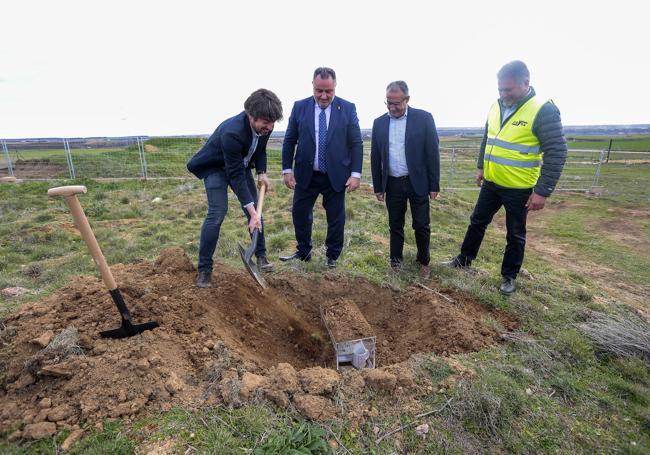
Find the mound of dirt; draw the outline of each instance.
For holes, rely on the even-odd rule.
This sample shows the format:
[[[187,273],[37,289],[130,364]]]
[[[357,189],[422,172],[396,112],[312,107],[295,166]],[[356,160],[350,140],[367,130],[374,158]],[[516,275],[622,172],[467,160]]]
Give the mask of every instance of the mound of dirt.
[[[190,408],[222,403],[236,406],[248,401],[267,400],[283,408],[292,404],[309,419],[330,419],[343,409],[332,401],[360,396],[359,391],[368,386],[382,393],[416,388],[413,372],[407,365],[412,354],[431,352],[447,355],[481,349],[499,341],[500,334],[484,322],[486,314],[509,330],[517,323],[505,315],[484,308],[474,300],[456,292],[452,303],[431,292],[416,287],[402,292],[381,288],[361,279],[352,280],[330,271],[320,278],[283,274],[267,276],[270,288],[263,292],[245,271],[219,266],[212,289],[197,289],[193,284],[195,273],[191,261],[179,247],[165,250],[156,262],[113,266],[112,270],[135,323],[157,320],[161,327],[126,339],[102,339],[98,332],[119,327],[120,316],[102,282],[94,277],[78,277],[48,298],[26,305],[0,322],[0,434],[11,434],[11,438],[39,438],[63,429],[75,429],[81,420],[91,424],[108,417],[128,420],[143,410],[165,410],[177,405]],[[355,371],[341,375],[334,369],[334,353],[327,331],[320,318],[320,305],[343,301],[366,319],[367,327],[377,338],[377,362],[384,369]],[[360,401],[352,412],[362,416],[370,410]]]

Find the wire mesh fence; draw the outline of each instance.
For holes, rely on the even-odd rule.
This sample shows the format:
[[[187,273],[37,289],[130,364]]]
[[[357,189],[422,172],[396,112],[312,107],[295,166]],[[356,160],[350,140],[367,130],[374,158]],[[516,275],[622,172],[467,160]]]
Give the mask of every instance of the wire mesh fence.
[[[139,137],[0,140],[0,177],[11,176],[25,180],[72,179],[88,178],[105,179],[135,179],[194,178],[186,169],[186,161],[203,146],[208,136],[157,137]],[[586,192],[601,188],[606,184],[608,173],[613,172],[619,177],[626,172],[633,176],[650,169],[650,147],[644,150],[635,142],[620,141],[613,147],[612,141],[585,140],[581,142],[569,141],[570,146],[582,145],[589,148],[571,148],[558,188],[562,191]],[[479,153],[479,143],[475,140],[452,146],[441,144],[441,187],[445,190],[475,190],[476,161]],[[281,153],[282,139],[273,137],[268,142],[268,171],[271,178],[279,179],[281,175]],[[369,153],[370,144],[366,141],[364,145],[364,161],[363,184],[371,184]],[[620,150],[620,146],[627,146],[635,150]]]

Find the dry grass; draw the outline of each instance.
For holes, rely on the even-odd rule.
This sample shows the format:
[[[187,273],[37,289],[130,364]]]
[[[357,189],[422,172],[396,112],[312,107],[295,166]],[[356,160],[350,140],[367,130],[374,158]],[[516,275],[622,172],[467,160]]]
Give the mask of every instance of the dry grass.
[[[611,353],[620,357],[628,357],[639,356],[650,364],[650,326],[643,320],[639,318],[630,318],[619,315],[613,315],[596,312],[592,312],[588,321],[583,323],[577,324],[578,329],[591,339],[602,351]]]

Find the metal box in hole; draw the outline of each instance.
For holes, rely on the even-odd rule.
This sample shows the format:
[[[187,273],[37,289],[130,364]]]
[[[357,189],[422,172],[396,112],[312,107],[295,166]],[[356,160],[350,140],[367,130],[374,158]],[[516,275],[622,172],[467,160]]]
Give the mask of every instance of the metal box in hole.
[[[375,368],[376,364],[376,336],[367,337],[349,340],[337,340],[328,325],[325,315],[325,311],[321,305],[320,309],[321,319],[327,330],[335,352],[335,361],[337,370],[371,368]]]

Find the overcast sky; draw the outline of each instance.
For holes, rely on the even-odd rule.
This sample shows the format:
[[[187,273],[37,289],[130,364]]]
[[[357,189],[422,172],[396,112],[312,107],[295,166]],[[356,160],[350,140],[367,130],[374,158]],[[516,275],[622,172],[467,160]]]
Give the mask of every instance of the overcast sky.
[[[284,104],[285,120],[276,125],[276,130],[284,130],[293,102],[311,95],[311,75],[317,66],[330,66],[337,71],[337,95],[356,104],[362,128],[370,128],[374,118],[384,113],[385,85],[392,80],[403,79],[410,85],[411,105],[431,111],[439,126],[483,126],[489,106],[497,98],[496,73],[501,65],[516,58],[528,63],[532,84],[541,96],[552,98],[559,107],[564,125],[650,123],[648,10],[644,1],[449,1],[443,2],[407,1],[213,1],[50,1],[3,0],[0,28],[0,138],[69,136],[159,135],[211,133],[221,121],[241,111],[246,97],[260,86],[275,91]]]

